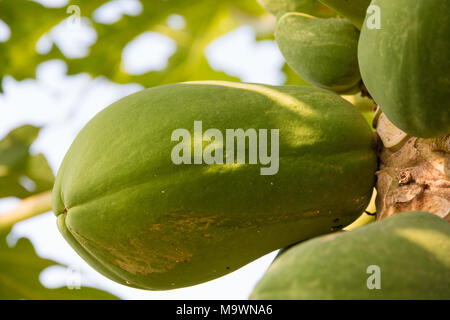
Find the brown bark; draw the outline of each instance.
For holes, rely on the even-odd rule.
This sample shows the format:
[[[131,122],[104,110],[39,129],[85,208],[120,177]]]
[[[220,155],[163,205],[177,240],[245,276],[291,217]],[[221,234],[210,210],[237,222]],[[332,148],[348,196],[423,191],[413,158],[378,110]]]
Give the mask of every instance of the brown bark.
[[[434,139],[425,139],[409,136],[393,125],[378,109],[374,119],[374,126],[377,130],[379,140],[378,151],[380,165],[377,174],[376,188],[378,193],[376,202],[377,212],[377,221],[401,212],[414,210],[430,212],[443,218],[450,222],[450,135]]]

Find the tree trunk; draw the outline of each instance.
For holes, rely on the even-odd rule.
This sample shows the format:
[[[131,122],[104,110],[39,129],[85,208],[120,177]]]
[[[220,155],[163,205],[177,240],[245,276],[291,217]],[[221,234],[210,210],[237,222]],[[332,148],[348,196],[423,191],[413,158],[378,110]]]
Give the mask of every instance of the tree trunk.
[[[378,143],[379,169],[377,173],[377,179],[376,188],[378,193],[376,202],[377,212],[377,221],[398,213],[406,211],[426,211],[437,215],[450,222],[450,135],[435,139],[424,139],[410,136],[394,126],[378,108],[375,114],[374,123],[378,136]]]

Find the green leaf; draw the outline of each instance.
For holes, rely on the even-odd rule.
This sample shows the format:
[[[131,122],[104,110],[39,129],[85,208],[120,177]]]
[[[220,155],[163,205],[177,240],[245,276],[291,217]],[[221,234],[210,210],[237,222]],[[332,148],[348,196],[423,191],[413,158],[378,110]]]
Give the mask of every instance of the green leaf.
[[[11,75],[18,80],[34,77],[37,65],[47,59],[36,52],[35,48],[36,44],[40,37],[67,16],[64,8],[47,8],[36,2],[25,0],[2,0],[0,3],[0,19],[4,21],[9,27],[11,31],[11,35],[7,42],[0,43],[0,79],[7,74]]]
[[[7,136],[0,140],[0,198],[5,197],[17,197],[22,199],[41,192],[49,190],[52,188],[54,181],[54,175],[45,158],[42,154],[31,155],[29,151],[31,145],[37,137],[40,129],[30,125],[25,125],[11,131]]]
[[[205,47],[215,39],[244,23],[255,25],[263,23],[265,13],[257,4],[255,0],[225,0],[221,1],[201,0],[181,0],[175,1],[141,0],[143,7],[142,13],[137,16],[123,15],[120,20],[112,24],[97,23],[92,17],[94,11],[108,1],[105,0],[72,0],[64,8],[47,8],[35,2],[24,0],[1,0],[0,5],[0,18],[11,28],[11,38],[0,45],[0,79],[8,74],[18,80],[35,77],[35,69],[42,62],[53,59],[60,59],[67,63],[69,75],[87,73],[94,77],[104,76],[117,83],[138,83],[148,87],[156,85],[193,80],[239,80],[229,75],[212,69],[205,57]],[[66,9],[71,5],[77,5],[80,9],[81,18],[88,21],[97,34],[97,41],[90,47],[88,56],[77,58],[67,58],[55,44],[47,54],[39,54],[35,48],[39,39],[59,23],[74,14],[67,14]],[[159,71],[152,71],[137,75],[128,74],[123,70],[122,59],[122,52],[127,44],[141,34],[148,31],[157,32],[167,36],[174,40],[178,48],[169,61],[166,69]],[[165,20],[173,13],[185,17],[186,27],[180,30],[171,29]]]
[[[51,260],[42,258],[37,255],[32,244],[28,239],[24,238],[19,239],[13,248],[7,245],[6,238],[8,231],[0,232],[0,299],[5,300],[15,300],[19,299],[34,300],[82,300],[89,299],[102,300],[119,299],[113,295],[98,289],[83,287],[79,289],[69,289],[64,287],[53,289],[46,288],[40,283],[39,278],[40,273],[46,268],[52,266],[61,265]]]

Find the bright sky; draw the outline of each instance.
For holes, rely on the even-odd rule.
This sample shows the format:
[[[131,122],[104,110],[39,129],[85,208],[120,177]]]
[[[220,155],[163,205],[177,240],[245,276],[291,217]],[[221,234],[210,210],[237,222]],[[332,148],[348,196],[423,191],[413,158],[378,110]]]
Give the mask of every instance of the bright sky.
[[[66,67],[62,61],[49,61],[39,66],[36,80],[26,80],[18,82],[7,76],[3,82],[5,94],[0,96],[0,138],[17,126],[28,123],[41,126],[45,126],[32,149],[33,153],[44,153],[56,173],[65,153],[78,132],[96,113],[118,99],[141,89],[140,84],[118,85],[102,78],[92,79],[87,73],[69,77],[65,75]],[[247,299],[253,287],[274,258],[274,252],[222,278],[193,287],[169,291],[155,292],[133,289],[118,284],[103,277],[87,265],[64,240],[56,228],[56,219],[51,212],[20,223],[15,226],[8,240],[12,245],[17,238],[24,236],[31,239],[39,255],[62,263],[80,271],[82,284],[103,288],[125,299]],[[212,67],[240,77],[242,81],[271,84],[280,84],[284,78],[280,71],[283,59],[275,43],[271,41],[255,42],[253,30],[247,26],[243,26],[216,40],[206,50],[207,57]],[[150,32],[146,32],[130,43],[123,51],[123,66],[129,73],[140,73],[144,71],[162,69],[174,50],[174,44],[169,38]],[[88,53],[89,47],[96,39],[96,33],[86,25],[74,31],[63,24],[54,29],[51,33],[39,41],[37,50],[45,52],[53,40],[67,56],[81,56]],[[95,20],[110,24],[118,19],[124,13],[137,15],[140,11],[140,3],[136,0],[114,0],[105,5],[94,14]],[[65,285],[69,274],[64,267],[50,267],[41,274],[41,281],[48,287],[57,287]],[[174,28],[184,28],[184,17],[173,15],[166,22]],[[15,206],[18,200],[14,199],[0,200],[0,213]],[[39,0],[38,2],[51,6],[64,6],[67,0]],[[2,28],[0,19],[0,41],[2,41]]]

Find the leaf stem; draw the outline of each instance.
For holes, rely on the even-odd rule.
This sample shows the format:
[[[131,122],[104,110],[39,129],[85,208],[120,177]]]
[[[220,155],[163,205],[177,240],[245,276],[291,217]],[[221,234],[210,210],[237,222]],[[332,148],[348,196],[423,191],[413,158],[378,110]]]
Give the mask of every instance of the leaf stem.
[[[0,231],[10,228],[16,223],[49,211],[51,210],[51,191],[47,191],[39,194],[37,194],[22,200],[17,207],[13,209],[0,214]]]

